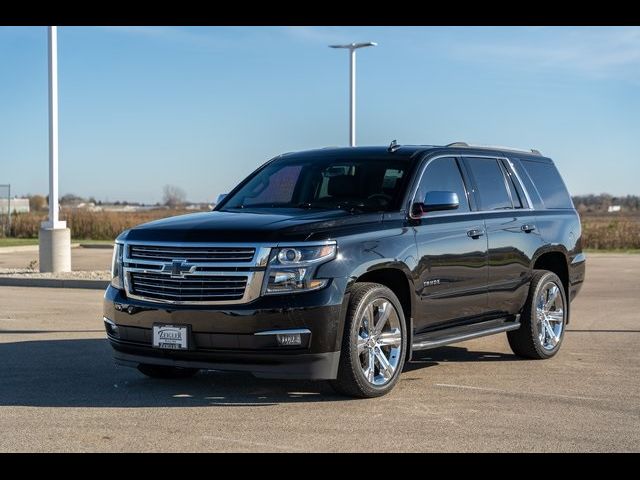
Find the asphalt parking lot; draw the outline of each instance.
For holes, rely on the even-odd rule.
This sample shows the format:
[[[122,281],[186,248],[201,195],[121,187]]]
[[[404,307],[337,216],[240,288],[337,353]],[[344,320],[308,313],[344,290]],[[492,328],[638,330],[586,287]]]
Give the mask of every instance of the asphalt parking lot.
[[[204,372],[191,379],[164,381],[147,379],[134,370],[113,365],[101,322],[102,291],[0,286],[0,451],[334,451],[338,452],[359,451],[640,451],[640,255],[592,255],[588,259],[586,284],[575,302],[562,350],[554,359],[543,361],[520,360],[511,353],[504,334],[423,352],[416,362],[408,365],[393,393],[371,401],[340,398],[324,383],[263,380],[245,374]]]

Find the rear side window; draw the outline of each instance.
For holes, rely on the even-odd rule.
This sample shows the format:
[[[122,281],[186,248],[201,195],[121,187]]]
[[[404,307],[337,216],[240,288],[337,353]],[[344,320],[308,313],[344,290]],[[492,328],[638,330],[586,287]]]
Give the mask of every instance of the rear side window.
[[[466,158],[477,187],[477,194],[479,201],[481,210],[513,209],[511,197],[507,187],[502,169],[499,164],[497,159],[487,158]]]
[[[521,163],[533,182],[543,201],[545,208],[550,208],[573,209],[573,204],[571,198],[557,169],[553,163],[545,163],[529,160],[521,160]]]
[[[518,209],[523,208],[523,202],[519,192],[516,186],[513,178],[503,163],[503,173],[507,181],[507,186],[509,190],[512,201],[514,208]]]

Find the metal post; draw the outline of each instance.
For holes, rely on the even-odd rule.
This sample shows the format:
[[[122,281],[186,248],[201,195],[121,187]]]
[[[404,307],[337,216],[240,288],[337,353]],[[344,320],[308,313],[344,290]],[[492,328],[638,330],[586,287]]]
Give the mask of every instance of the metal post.
[[[8,231],[6,235],[7,236],[11,236],[11,226],[12,222],[11,211],[11,186],[12,185],[8,184]]]
[[[356,132],[355,128],[356,120],[355,115],[356,117],[356,48],[349,48],[350,55],[350,146],[356,146]]]
[[[66,227],[66,221],[59,221],[58,175],[58,93],[57,70],[57,26],[48,26],[48,33],[49,101],[49,216],[48,221],[42,223],[39,234],[39,267],[41,272],[71,272],[70,230]]]
[[[350,65],[350,75],[349,124],[349,143],[352,147],[356,145],[356,49],[372,46],[377,46],[377,43],[373,42],[367,42],[365,43],[354,43],[343,45],[330,45],[331,48],[338,48],[349,49]]]
[[[49,72],[49,221],[47,225],[48,228],[65,228],[59,222],[58,177],[58,89],[57,72],[58,68],[57,55],[57,26],[48,26],[48,50]]]

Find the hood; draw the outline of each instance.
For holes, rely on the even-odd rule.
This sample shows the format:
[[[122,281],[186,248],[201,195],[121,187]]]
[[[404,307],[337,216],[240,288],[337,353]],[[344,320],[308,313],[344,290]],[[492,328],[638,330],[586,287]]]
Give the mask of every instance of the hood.
[[[382,213],[355,214],[342,210],[337,210],[314,212],[287,211],[248,212],[231,212],[217,211],[197,213],[176,216],[158,220],[137,226],[121,234],[117,239],[131,241],[204,242],[268,242],[322,240],[330,239],[346,233],[378,228],[382,218]]]

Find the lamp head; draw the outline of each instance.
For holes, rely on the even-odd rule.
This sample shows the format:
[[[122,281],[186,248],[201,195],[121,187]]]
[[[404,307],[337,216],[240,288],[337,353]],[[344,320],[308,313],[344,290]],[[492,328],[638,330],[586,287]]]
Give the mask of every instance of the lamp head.
[[[361,42],[359,43],[343,44],[329,45],[330,48],[340,48],[353,50],[361,48],[379,45],[375,42]]]

